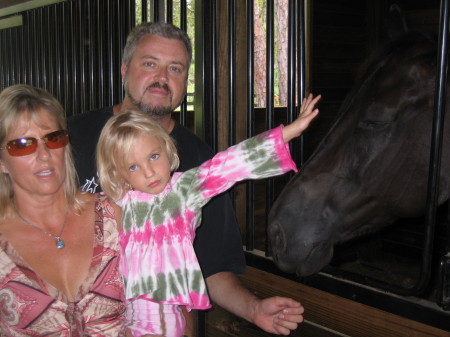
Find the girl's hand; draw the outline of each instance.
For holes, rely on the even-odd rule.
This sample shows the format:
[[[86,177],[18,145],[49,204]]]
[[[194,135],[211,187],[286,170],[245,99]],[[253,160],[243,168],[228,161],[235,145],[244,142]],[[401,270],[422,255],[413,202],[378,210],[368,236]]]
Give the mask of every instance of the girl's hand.
[[[315,97],[310,93],[303,101],[301,106],[300,113],[296,120],[282,129],[283,137],[285,143],[287,143],[296,137],[299,137],[307,128],[310,124],[313,119],[318,115],[319,111],[315,106],[321,98],[321,94]]]

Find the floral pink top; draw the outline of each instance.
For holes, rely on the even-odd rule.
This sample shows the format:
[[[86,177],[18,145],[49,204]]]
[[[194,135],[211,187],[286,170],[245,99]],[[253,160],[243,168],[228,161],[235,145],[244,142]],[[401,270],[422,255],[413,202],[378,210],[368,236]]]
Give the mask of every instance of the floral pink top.
[[[97,194],[95,204],[95,225],[94,250],[88,275],[79,290],[78,300],[74,302],[69,302],[64,294],[50,284],[41,279],[27,264],[4,237],[0,235],[0,335],[9,337],[34,336],[52,336],[56,337],[69,336],[73,337],[84,336],[118,336],[122,329],[124,312],[123,281],[118,269],[119,257],[118,230],[114,214],[110,204],[105,197],[101,199]]]
[[[201,208],[213,197],[227,190],[237,182],[246,179],[264,178],[282,174],[292,169],[296,171],[296,167],[290,156],[288,145],[284,143],[280,126],[236,145],[218,154],[198,167],[182,173],[175,173],[163,192],[157,195],[153,195],[136,191],[130,191],[118,203],[123,208],[122,223],[123,228],[120,234],[120,242],[122,249],[121,267],[125,280],[125,295],[127,299],[142,298],[168,304],[186,305],[188,309],[206,309],[211,307],[205,284],[192,244],[195,237],[195,231],[201,220]]]

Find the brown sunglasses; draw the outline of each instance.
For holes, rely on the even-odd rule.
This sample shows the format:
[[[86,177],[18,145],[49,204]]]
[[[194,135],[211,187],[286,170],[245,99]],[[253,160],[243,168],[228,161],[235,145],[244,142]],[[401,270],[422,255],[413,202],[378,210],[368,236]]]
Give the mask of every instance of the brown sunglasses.
[[[67,145],[69,141],[69,136],[67,130],[59,130],[47,134],[43,137],[38,139],[33,137],[27,137],[15,139],[7,142],[6,146],[0,148],[0,150],[7,150],[11,156],[23,156],[31,154],[35,152],[37,148],[38,141],[39,139],[43,140],[46,145],[48,149],[56,149],[61,148]]]

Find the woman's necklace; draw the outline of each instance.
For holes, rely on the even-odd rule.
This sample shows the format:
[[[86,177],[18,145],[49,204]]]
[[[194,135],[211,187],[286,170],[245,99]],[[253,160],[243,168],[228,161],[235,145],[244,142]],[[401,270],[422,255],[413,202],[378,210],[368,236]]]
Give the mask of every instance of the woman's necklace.
[[[66,246],[63,240],[61,240],[61,236],[64,230],[68,217],[69,209],[67,209],[65,216],[63,225],[60,234],[57,236],[52,234],[33,224],[21,216],[19,212],[15,209],[16,213],[21,220],[26,224],[39,230],[48,236],[53,238],[56,239],[56,246],[58,249],[62,249]]]

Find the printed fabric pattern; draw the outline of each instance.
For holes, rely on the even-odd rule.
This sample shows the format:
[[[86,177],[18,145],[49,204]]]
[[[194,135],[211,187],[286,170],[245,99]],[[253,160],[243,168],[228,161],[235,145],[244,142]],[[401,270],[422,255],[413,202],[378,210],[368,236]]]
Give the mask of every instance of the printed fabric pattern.
[[[119,249],[117,225],[113,209],[105,197],[100,198],[97,194],[95,204],[95,234],[93,255],[87,277],[79,289],[79,294],[77,302],[69,302],[63,293],[39,277],[25,262],[4,237],[0,234],[0,335],[10,337],[35,336],[48,336],[55,337],[69,336],[73,337],[84,336],[118,336],[122,328],[124,319],[124,310],[123,282],[119,270]]]
[[[121,268],[125,279],[125,295],[127,299],[141,298],[168,304],[186,305],[187,309],[206,309],[211,307],[204,280],[192,244],[195,237],[195,231],[201,220],[201,208],[213,197],[227,190],[236,183],[245,179],[259,179],[279,175],[291,170],[297,171],[296,166],[290,155],[288,145],[284,143],[280,126],[236,145],[218,154],[198,167],[182,173],[175,173],[163,192],[157,195],[153,195],[136,191],[130,191],[117,203],[123,208],[120,242],[122,250]]]

